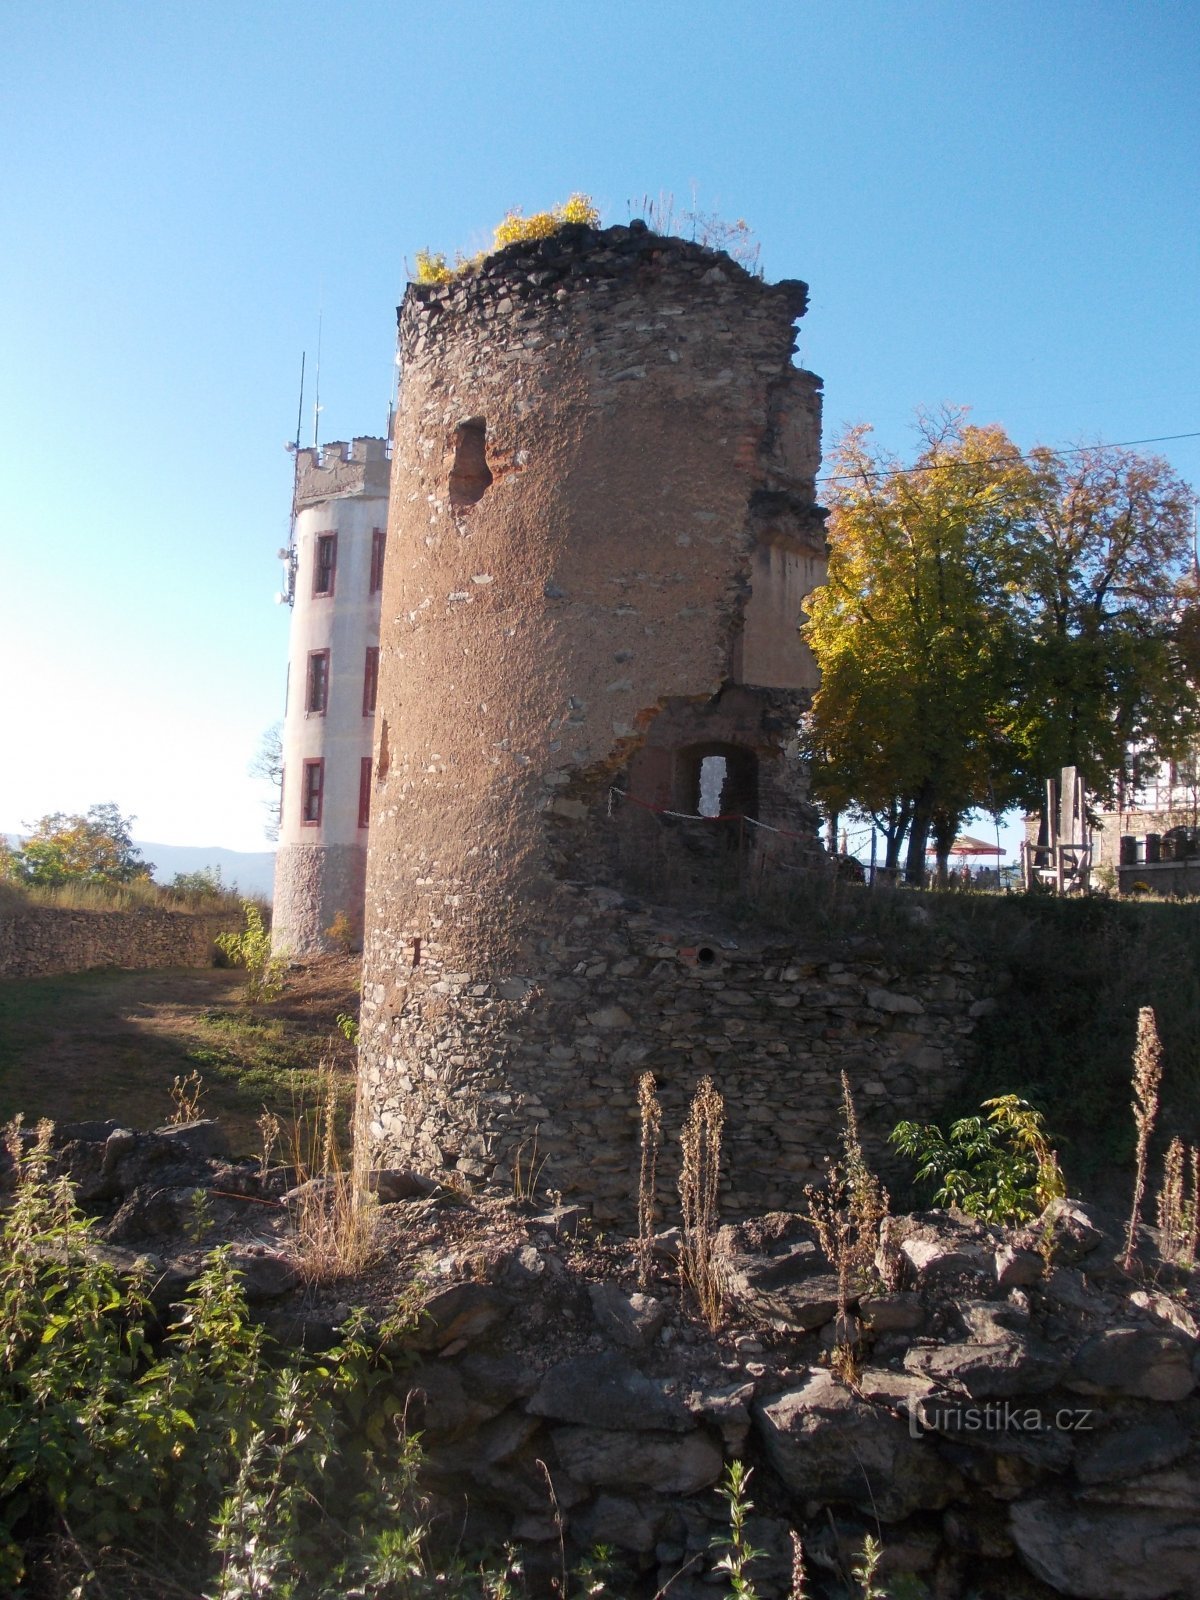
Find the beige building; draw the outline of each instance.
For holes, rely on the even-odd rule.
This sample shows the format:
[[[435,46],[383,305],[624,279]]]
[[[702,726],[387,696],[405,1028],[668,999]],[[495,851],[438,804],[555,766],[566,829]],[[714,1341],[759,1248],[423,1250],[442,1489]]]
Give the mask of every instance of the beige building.
[[[361,934],[379,651],[379,632],[390,466],[389,446],[385,439],[367,437],[296,451],[293,537],[289,553],[289,599],[292,605],[286,704],[282,741],[283,782],[273,907],[273,935],[276,948],[301,956],[329,947],[327,931],[341,914],[355,939]]]

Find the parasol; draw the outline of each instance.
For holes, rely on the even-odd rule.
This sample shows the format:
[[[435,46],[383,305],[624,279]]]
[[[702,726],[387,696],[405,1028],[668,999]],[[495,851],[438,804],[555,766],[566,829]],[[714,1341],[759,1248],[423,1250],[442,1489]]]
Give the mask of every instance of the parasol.
[[[1002,856],[1007,852],[996,844],[991,844],[968,835],[958,835],[949,851],[949,855],[962,857],[973,856]],[[936,855],[936,847],[932,845],[926,850],[928,855]]]

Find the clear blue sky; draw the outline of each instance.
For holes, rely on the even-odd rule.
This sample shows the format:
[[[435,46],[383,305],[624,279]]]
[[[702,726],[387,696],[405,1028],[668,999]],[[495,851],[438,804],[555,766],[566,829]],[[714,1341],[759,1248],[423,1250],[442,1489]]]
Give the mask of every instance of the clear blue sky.
[[[1088,0],[991,6],[875,0],[480,0],[166,4],[47,0],[5,7],[0,120],[6,163],[0,198],[0,432],[4,442],[0,831],[46,812],[117,800],[144,839],[262,849],[260,791],[245,772],[261,733],[282,712],[287,612],[271,604],[288,514],[300,351],[313,355],[323,305],[322,439],[383,431],[393,368],[395,306],[418,247],[479,249],[509,206],[538,209],[582,188],[617,222],[645,192],[747,218],[761,240],[767,277],[800,276],[812,285],[801,358],[826,379],[826,440],[852,420],[873,421],[884,443],[906,451],[914,407],[953,401],[1004,424],[1021,444],[1135,440],[1200,430],[1200,9],[1194,3]],[[1200,484],[1200,437],[1157,447],[1191,483]]]

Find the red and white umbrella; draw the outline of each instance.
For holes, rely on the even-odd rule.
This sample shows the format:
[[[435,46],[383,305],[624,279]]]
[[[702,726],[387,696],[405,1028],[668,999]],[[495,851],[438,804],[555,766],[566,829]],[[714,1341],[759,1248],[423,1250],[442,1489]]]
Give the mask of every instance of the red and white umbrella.
[[[959,835],[950,848],[949,855],[962,857],[977,856],[1002,856],[1006,854],[1005,850],[996,844],[991,844],[968,835]],[[936,855],[936,845],[930,845],[927,850],[928,855]]]

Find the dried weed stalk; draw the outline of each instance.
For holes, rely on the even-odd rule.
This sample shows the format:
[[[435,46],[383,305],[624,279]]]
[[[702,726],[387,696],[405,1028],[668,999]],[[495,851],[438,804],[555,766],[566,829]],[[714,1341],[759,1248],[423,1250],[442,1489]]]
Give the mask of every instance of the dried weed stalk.
[[[199,1119],[203,1087],[203,1078],[198,1070],[194,1069],[185,1076],[175,1075],[170,1092],[175,1108],[169,1120],[169,1125],[183,1125]]]
[[[321,1063],[317,1101],[311,1118],[294,1117],[291,1133],[292,1153],[301,1189],[293,1216],[301,1276],[309,1283],[321,1283],[359,1275],[374,1261],[377,1248],[377,1208],[367,1181],[366,1139],[361,1116],[361,1100],[356,1101],[351,1157],[347,1165],[337,1138],[338,1080],[330,1057]]]
[[[837,1339],[832,1364],[835,1374],[850,1382],[857,1372],[857,1354],[851,1334],[849,1304],[851,1292],[869,1281],[890,1207],[888,1193],[870,1168],[861,1144],[848,1075],[841,1073],[842,1096],[842,1159],[828,1162],[826,1183],[820,1190],[810,1185],[806,1189],[810,1215],[823,1250],[837,1273],[838,1293]]]
[[[1195,1263],[1198,1227],[1198,1189],[1200,1185],[1200,1147],[1187,1147],[1178,1136],[1171,1141],[1165,1156],[1163,1181],[1157,1196],[1157,1218],[1161,1236],[1161,1251],[1164,1259],[1179,1266],[1190,1267]]]
[[[638,1080],[638,1103],[640,1118],[641,1156],[638,1197],[638,1285],[644,1289],[649,1280],[654,1223],[654,1205],[656,1190],[657,1161],[662,1137],[662,1108],[657,1096],[655,1079],[650,1072],[643,1072]]]
[[[1139,1010],[1136,1045],[1133,1060],[1132,1085],[1134,1097],[1131,1107],[1137,1130],[1137,1170],[1123,1264],[1126,1271],[1132,1270],[1135,1255],[1135,1241],[1145,1189],[1147,1162],[1150,1139],[1159,1106],[1159,1092],[1162,1074],[1162,1047],[1158,1036],[1153,1008],[1145,1006]]]
[[[682,1165],[679,1183],[682,1217],[680,1260],[681,1281],[691,1288],[707,1325],[714,1330],[720,1325],[724,1301],[714,1262],[714,1245],[718,1222],[718,1192],[724,1101],[707,1075],[698,1084],[681,1137]]]

